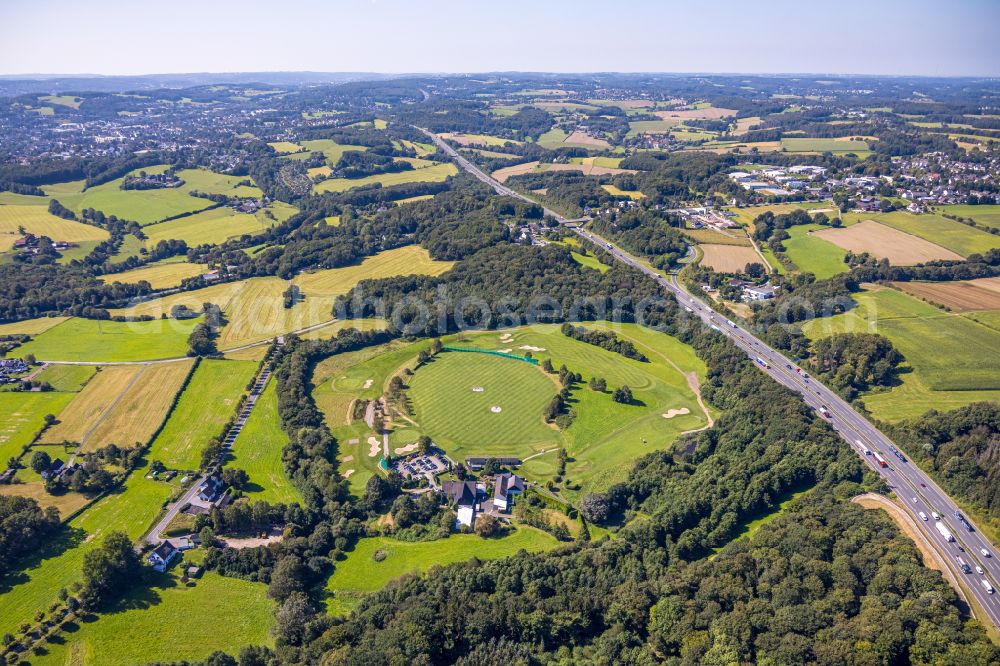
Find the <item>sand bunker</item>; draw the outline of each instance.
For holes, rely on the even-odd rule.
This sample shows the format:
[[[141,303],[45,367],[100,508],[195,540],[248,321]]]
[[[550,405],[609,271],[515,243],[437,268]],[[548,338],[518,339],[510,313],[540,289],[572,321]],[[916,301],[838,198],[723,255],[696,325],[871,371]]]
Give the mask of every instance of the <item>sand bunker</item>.
[[[398,447],[393,450],[396,455],[403,455],[415,451],[418,447],[417,441],[402,447]]]
[[[500,335],[499,339],[501,343],[505,343],[510,341],[513,337],[514,336],[510,333],[505,333]]]
[[[524,350],[535,352],[543,352],[547,349],[530,345],[523,345],[517,348]]]
[[[343,457],[342,462],[350,462],[354,459],[353,455],[347,455]]]
[[[369,379],[364,382],[363,389],[368,389],[372,386],[373,382],[373,379]]]
[[[512,348],[505,348],[503,349],[499,349],[498,352],[503,353],[510,353],[512,350]]]
[[[690,409],[686,408],[675,409],[671,409],[661,415],[665,418],[670,419],[676,417],[674,416],[686,415],[690,413]]]
[[[355,471],[354,469],[348,469],[342,475],[344,479],[348,479]]]
[[[502,409],[499,405],[495,405],[490,408],[492,413],[499,413],[503,410]]]
[[[348,444],[357,444],[361,441],[357,438],[353,438],[348,440]]]
[[[369,457],[375,457],[379,452],[381,448],[381,444],[376,437],[370,436],[367,441],[370,446]]]

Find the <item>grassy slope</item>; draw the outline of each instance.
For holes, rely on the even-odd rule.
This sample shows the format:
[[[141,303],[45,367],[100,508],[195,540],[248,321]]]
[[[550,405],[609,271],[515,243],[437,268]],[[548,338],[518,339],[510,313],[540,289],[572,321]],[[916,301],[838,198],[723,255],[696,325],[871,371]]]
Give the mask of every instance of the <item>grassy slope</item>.
[[[282,460],[282,450],[288,442],[288,437],[281,429],[277,409],[276,383],[272,380],[261,395],[244,428],[234,443],[231,456],[226,465],[246,470],[250,478],[250,486],[247,493],[252,500],[265,500],[269,502],[292,503],[302,503],[302,497],[285,475]]]
[[[840,315],[812,321],[802,328],[812,340],[842,331],[877,332],[887,336],[904,356],[912,371],[901,375],[901,384],[888,391],[870,394],[865,397],[865,405],[879,418],[892,421],[918,416],[930,409],[948,410],[980,400],[1000,399],[1000,360],[993,354],[969,354],[972,349],[1000,349],[1000,331],[975,320],[977,313],[949,314],[898,291],[889,289],[872,288],[854,295],[860,306]]]
[[[126,323],[70,318],[36,337],[35,339],[19,348],[21,354],[34,354],[39,360],[55,360],[95,362],[138,361],[180,357],[185,355],[188,349],[187,340],[193,328],[199,323],[199,319],[182,320],[159,320]]]
[[[165,427],[153,442],[149,455],[150,459],[159,460],[169,467],[190,470],[197,469],[200,462],[201,450],[211,438],[221,433],[222,428],[234,413],[235,407],[247,384],[253,376],[258,364],[251,361],[232,361],[204,360],[196,370]]]

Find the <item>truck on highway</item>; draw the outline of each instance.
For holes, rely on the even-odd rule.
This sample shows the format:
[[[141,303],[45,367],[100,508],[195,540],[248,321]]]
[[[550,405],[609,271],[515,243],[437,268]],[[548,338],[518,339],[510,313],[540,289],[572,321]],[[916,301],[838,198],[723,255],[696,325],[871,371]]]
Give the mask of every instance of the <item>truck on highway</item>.
[[[876,451],[873,451],[873,456],[878,463],[880,467],[884,468],[888,467],[887,461]]]
[[[963,558],[959,557],[957,559],[959,566],[964,573],[969,574],[971,573],[971,568],[967,562]]]
[[[948,528],[942,523],[939,522],[935,524],[936,529],[947,542],[953,542],[955,541],[954,537]]]
[[[731,320],[727,319],[726,322],[729,326],[734,328],[738,328],[736,324]]]
[[[865,456],[871,456],[872,454],[871,450],[860,440],[856,440],[855,443],[862,451]]]
[[[994,589],[992,585],[987,578],[983,578],[981,582],[984,588],[988,594],[994,594]]]
[[[902,462],[907,462],[905,457],[895,446],[889,445],[890,452]]]
[[[758,357],[760,356],[756,357],[756,362],[763,367],[763,368],[768,369],[770,368],[769,364],[760,357]]]

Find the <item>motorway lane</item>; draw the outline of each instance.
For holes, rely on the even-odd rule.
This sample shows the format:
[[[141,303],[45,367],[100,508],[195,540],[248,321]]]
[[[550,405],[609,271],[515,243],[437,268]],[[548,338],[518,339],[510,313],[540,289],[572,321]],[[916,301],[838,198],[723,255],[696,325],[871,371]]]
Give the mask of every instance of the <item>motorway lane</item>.
[[[817,380],[805,377],[792,362],[745,330],[737,327],[687,291],[672,274],[668,279],[600,236],[575,225],[556,212],[543,207],[545,213],[584,238],[601,247],[616,259],[630,265],[653,279],[709,326],[714,327],[755,360],[761,358],[770,367],[758,367],[784,386],[800,394],[808,405],[818,412],[824,407],[830,414],[828,421],[866,463],[882,475],[900,498],[903,504],[958,577],[963,578],[991,623],[1000,630],[1000,592],[989,595],[981,582],[985,576],[975,573],[975,566],[981,566],[994,588],[1000,583],[1000,556],[978,528],[969,533],[955,517],[958,507],[936,483],[913,462],[903,462],[891,454],[892,442],[839,396]],[[483,172],[433,133],[421,129],[440,148],[449,155],[465,170],[500,194],[538,205],[535,201],[503,185]],[[932,511],[936,511],[955,539],[955,543],[947,543],[933,525]],[[878,452],[889,464],[882,469],[872,456],[865,455],[863,448]],[[971,574],[963,573],[956,561],[960,555],[973,569]],[[921,510],[929,516],[926,522],[919,517]],[[983,555],[980,549],[985,549],[989,557]]]

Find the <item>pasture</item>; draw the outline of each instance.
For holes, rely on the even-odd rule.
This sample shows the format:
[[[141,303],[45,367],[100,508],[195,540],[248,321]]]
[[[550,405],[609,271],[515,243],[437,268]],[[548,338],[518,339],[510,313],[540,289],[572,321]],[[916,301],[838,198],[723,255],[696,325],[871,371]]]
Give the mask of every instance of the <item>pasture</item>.
[[[870,220],[865,220],[847,227],[837,228],[829,228],[817,231],[813,235],[836,246],[855,253],[867,252],[880,259],[886,259],[893,265],[911,265],[939,259],[963,259],[960,255],[946,248],[892,227]]]
[[[384,187],[416,182],[442,182],[458,173],[457,167],[450,163],[435,163],[431,166],[393,173],[379,174],[356,179],[339,178],[325,180],[315,185],[314,192],[318,193],[329,192],[343,192],[355,188],[379,183]]]
[[[65,241],[74,243],[89,242],[100,242],[106,240],[110,235],[103,229],[71,220],[66,220],[49,214],[46,206],[36,205],[0,205],[0,253],[11,250],[15,241],[21,237],[18,227],[23,227],[29,233],[46,236],[56,241]]]
[[[188,193],[195,191],[214,194],[220,194],[232,197],[257,198],[263,196],[263,192],[254,185],[241,184],[251,179],[247,176],[234,176],[217,173],[203,168],[197,169],[184,169],[177,172],[178,177],[185,182],[178,190]]]
[[[199,319],[177,320],[173,319],[133,322],[119,322],[69,318],[35,337],[33,340],[18,348],[20,355],[33,354],[40,360],[51,360],[85,362],[129,362],[184,357],[188,348],[187,339],[195,326],[199,323]],[[198,301],[199,310],[204,301]]]
[[[47,365],[36,377],[37,381],[49,383],[55,391],[76,393],[80,391],[83,387],[94,375],[97,369],[94,365]]]
[[[208,268],[206,264],[193,264],[185,261],[166,260],[149,264],[143,267],[124,272],[105,275],[99,278],[102,282],[109,283],[118,282],[123,283],[137,283],[141,281],[147,281],[154,290],[170,288],[179,286],[184,279],[193,277],[207,272]]]
[[[251,361],[206,360],[200,363],[163,429],[153,441],[149,455],[150,459],[160,460],[169,468],[188,470],[198,470],[202,450],[209,440],[221,434],[223,427],[234,414],[240,398],[246,391],[246,385],[252,380],[258,364]]]
[[[146,247],[153,247],[161,240],[184,240],[190,246],[221,243],[228,239],[248,234],[261,234],[277,222],[265,216],[264,210],[270,210],[279,223],[297,212],[296,207],[280,202],[275,202],[265,209],[252,214],[236,212],[227,207],[218,207],[181,218],[148,226],[143,231],[148,236]]]
[[[607,184],[601,186],[605,191],[614,196],[623,196],[636,201],[640,200],[646,197],[646,195],[640,191],[630,191],[622,190],[613,185]]]
[[[1000,310],[1000,278],[982,278],[982,279],[941,282],[897,282],[893,285],[918,298],[938,304],[953,312],[962,312],[980,310]]]
[[[282,450],[288,443],[289,439],[282,429],[277,406],[276,380],[271,380],[260,396],[250,416],[235,442],[225,465],[246,470],[251,481],[245,491],[251,500],[262,500],[274,503],[302,503],[302,496],[285,474],[282,459]]]
[[[826,202],[801,202],[795,203],[772,204],[726,209],[735,216],[735,220],[741,224],[751,227],[753,222],[759,215],[769,211],[775,215],[786,214],[799,209],[803,209],[812,214],[824,211],[828,216],[836,215],[836,211],[830,208],[830,204]]]
[[[168,218],[205,209],[215,205],[212,201],[190,195],[181,188],[171,188],[144,190],[123,190],[119,187],[123,179],[118,179],[87,189],[74,209],[78,212],[85,208],[92,208],[102,211],[108,215],[115,215],[123,219],[135,221],[142,225],[153,224]],[[67,202],[62,203],[68,207]]]
[[[579,146],[587,148],[608,149],[611,147],[608,141],[597,137],[594,137],[584,132],[577,130],[572,133],[564,140],[564,144],[568,146]]]
[[[712,244],[703,244],[699,246],[703,253],[703,257],[700,262],[703,266],[707,266],[718,272],[728,272],[733,273],[742,272],[748,263],[763,263],[762,259],[752,247],[734,245]]]
[[[140,586],[92,622],[79,623],[76,630],[62,633],[65,642],[48,645],[49,655],[31,659],[32,666],[42,666],[84,663],[89,666],[204,659],[217,649],[235,654],[245,645],[272,645],[273,603],[266,595],[266,585],[223,576],[210,571],[189,584],[181,584],[179,571],[184,562],[169,573],[155,575],[151,587]]]
[[[625,138],[629,138],[644,134],[667,134],[677,125],[682,121],[678,120],[645,120],[643,121],[633,121],[629,123],[629,130]]]
[[[988,354],[970,354],[969,350],[1000,349],[1000,330],[978,321],[975,314],[949,314],[904,293],[867,284],[865,290],[853,296],[859,306],[836,316],[811,321],[802,327],[808,337],[816,339],[844,331],[879,333],[889,338],[904,357],[911,371],[900,375],[901,384],[886,391],[864,395],[865,404],[878,418],[891,421],[918,416],[930,409],[948,410],[976,401],[1000,399],[1000,356]]]
[[[296,143],[285,141],[278,141],[276,142],[269,142],[268,145],[280,154],[296,153],[302,151],[302,146]]]
[[[6,464],[9,458],[20,456],[23,447],[31,442],[35,435],[41,428],[47,414],[59,414],[74,397],[72,393],[52,392],[43,393],[15,392],[0,392],[0,462],[6,470]]]
[[[332,140],[328,139],[320,139],[318,140],[309,140],[300,142],[301,146],[306,149],[305,152],[301,152],[287,155],[287,159],[300,160],[306,159],[314,152],[322,153],[326,159],[328,166],[334,166],[339,162],[343,154],[348,151],[365,151],[368,149],[364,146],[339,144]]]
[[[825,279],[848,270],[848,266],[844,263],[845,251],[838,246],[825,240],[814,232],[827,229],[830,227],[814,224],[789,227],[787,231],[790,237],[783,242],[786,255],[802,272],[811,272],[819,279]]]
[[[977,223],[983,225],[996,229],[1000,229],[1000,205],[945,205],[937,208],[941,213],[963,218],[972,219]]]
[[[713,107],[709,105],[698,108],[694,108],[682,110],[657,111],[653,114],[665,120],[699,120],[703,119],[716,120],[737,115],[737,110]]]
[[[68,492],[57,494],[49,493],[40,477],[29,470],[20,470],[17,475],[17,482],[9,484],[0,484],[0,495],[16,496],[33,499],[44,509],[54,507],[59,513],[60,518],[64,520],[87,504],[92,499],[82,493]],[[49,449],[49,453],[54,457],[62,454],[62,449]]]
[[[781,138],[781,146],[784,151],[791,152],[819,152],[867,154],[870,148],[866,141],[843,138]]]
[[[453,564],[466,561],[473,557],[482,560],[498,559],[515,555],[518,551],[539,552],[555,548],[560,543],[549,534],[528,526],[520,526],[502,538],[486,539],[470,534],[454,534],[445,539],[427,542],[405,542],[386,537],[361,538],[343,561],[337,563],[336,570],[327,583],[329,612],[336,614],[348,613],[365,594],[379,590],[392,580],[410,572],[424,572],[432,566]],[[375,561],[374,556],[378,550],[386,556],[380,561]]]
[[[46,610],[57,598],[59,590],[81,580],[84,554],[99,545],[108,532],[115,530],[125,531],[131,539],[138,539],[150,526],[163,504],[169,497],[171,488],[166,484],[145,479],[142,473],[137,472],[130,475],[123,487],[103,497],[68,523],[68,528],[41,548],[24,562],[24,567],[19,571],[0,578],[0,633],[15,632],[21,623],[30,622],[37,612]]]
[[[557,128],[553,128],[539,136],[537,143],[544,148],[552,150],[559,148],[563,145],[568,135],[564,130]]]
[[[947,249],[963,258],[975,253],[985,253],[991,249],[1000,247],[1000,237],[982,231],[970,226],[932,214],[915,215],[905,211],[896,211],[889,213],[849,213],[844,215],[845,223],[860,219],[871,219],[902,232],[918,237]]]

